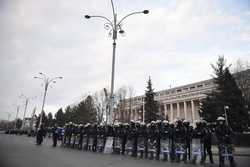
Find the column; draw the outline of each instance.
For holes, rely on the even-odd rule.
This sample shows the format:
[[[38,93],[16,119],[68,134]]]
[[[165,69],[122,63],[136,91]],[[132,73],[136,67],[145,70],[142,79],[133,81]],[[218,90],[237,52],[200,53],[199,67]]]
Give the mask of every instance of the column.
[[[184,115],[186,121],[187,119],[187,104],[185,100],[184,102]]]
[[[180,119],[180,106],[178,101],[177,104],[177,119]]]
[[[191,107],[192,117],[192,121],[194,125],[195,123],[195,115],[194,106],[194,102],[195,101],[191,100]]]
[[[167,104],[164,104],[164,114],[165,118],[163,119],[166,119],[167,113]]]
[[[174,120],[173,115],[174,117],[173,112],[173,104],[171,102],[170,107],[171,119],[170,120],[172,123],[174,121],[173,118]]]

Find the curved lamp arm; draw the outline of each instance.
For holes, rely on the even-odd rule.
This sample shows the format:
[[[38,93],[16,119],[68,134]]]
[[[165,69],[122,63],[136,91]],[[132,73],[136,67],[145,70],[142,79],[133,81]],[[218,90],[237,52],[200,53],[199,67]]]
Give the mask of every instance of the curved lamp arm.
[[[112,9],[113,13],[114,18],[115,16],[115,12],[113,0],[111,0]]]
[[[57,79],[63,79],[63,77],[55,77],[51,79],[50,79],[48,83],[50,83],[56,80]]]
[[[108,22],[113,28],[113,24],[112,21],[107,18],[103,16],[97,15],[89,16],[91,15],[85,15],[86,20],[87,19],[90,19],[92,17],[101,18],[107,21],[108,21]]]
[[[119,24],[120,26],[123,21],[124,20],[128,17],[132,15],[139,14],[143,14],[141,13],[146,14],[148,14],[150,12],[147,10],[146,10],[139,12],[135,12],[128,14],[121,19],[117,25],[119,26]]]

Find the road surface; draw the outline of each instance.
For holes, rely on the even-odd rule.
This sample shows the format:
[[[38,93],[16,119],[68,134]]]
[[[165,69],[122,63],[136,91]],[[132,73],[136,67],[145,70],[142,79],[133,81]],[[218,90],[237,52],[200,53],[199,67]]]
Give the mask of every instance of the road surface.
[[[126,156],[118,155],[110,155],[98,153],[87,152],[65,148],[60,147],[53,148],[51,145],[51,139],[46,139],[42,146],[38,146],[34,144],[35,139],[24,136],[8,135],[4,134],[0,134],[0,167],[169,167],[167,166],[190,167],[199,166],[201,165],[196,165],[180,163],[181,164],[176,163],[164,162],[152,160],[138,159]],[[236,161],[239,167],[250,166],[250,157],[246,156],[237,156]],[[218,157],[214,156],[215,164],[211,165],[208,163],[204,166],[218,166]]]

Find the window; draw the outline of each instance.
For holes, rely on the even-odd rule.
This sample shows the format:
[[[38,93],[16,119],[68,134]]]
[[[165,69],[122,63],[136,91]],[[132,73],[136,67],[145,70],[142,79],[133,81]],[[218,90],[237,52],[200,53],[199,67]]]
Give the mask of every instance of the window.
[[[190,86],[190,90],[195,89],[195,86],[192,86],[191,88]]]
[[[201,85],[196,86],[199,88],[200,88],[204,86],[201,84]]]

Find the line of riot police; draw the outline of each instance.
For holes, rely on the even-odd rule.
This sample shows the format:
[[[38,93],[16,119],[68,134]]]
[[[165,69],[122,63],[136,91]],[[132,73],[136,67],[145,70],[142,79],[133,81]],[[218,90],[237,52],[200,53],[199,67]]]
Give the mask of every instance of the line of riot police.
[[[233,153],[231,138],[233,133],[229,127],[225,124],[225,119],[219,116],[216,128],[211,128],[204,120],[196,122],[195,128],[192,127],[188,121],[178,120],[171,124],[167,121],[153,121],[147,124],[140,122],[131,121],[130,124],[126,123],[117,123],[114,125],[104,125],[90,124],[88,123],[84,125],[80,124],[78,125],[71,122],[65,125],[62,140],[62,146],[95,152],[100,152],[117,154],[128,155],[140,158],[151,159],[175,162],[179,162],[183,161],[185,163],[189,162],[194,164],[197,163],[205,164],[207,153],[209,157],[210,163],[214,163],[211,147],[212,133],[215,132],[218,142],[220,166],[224,166],[224,160],[229,158],[230,166],[234,166]],[[57,139],[53,137],[54,145]],[[56,134],[56,127],[54,131]]]

